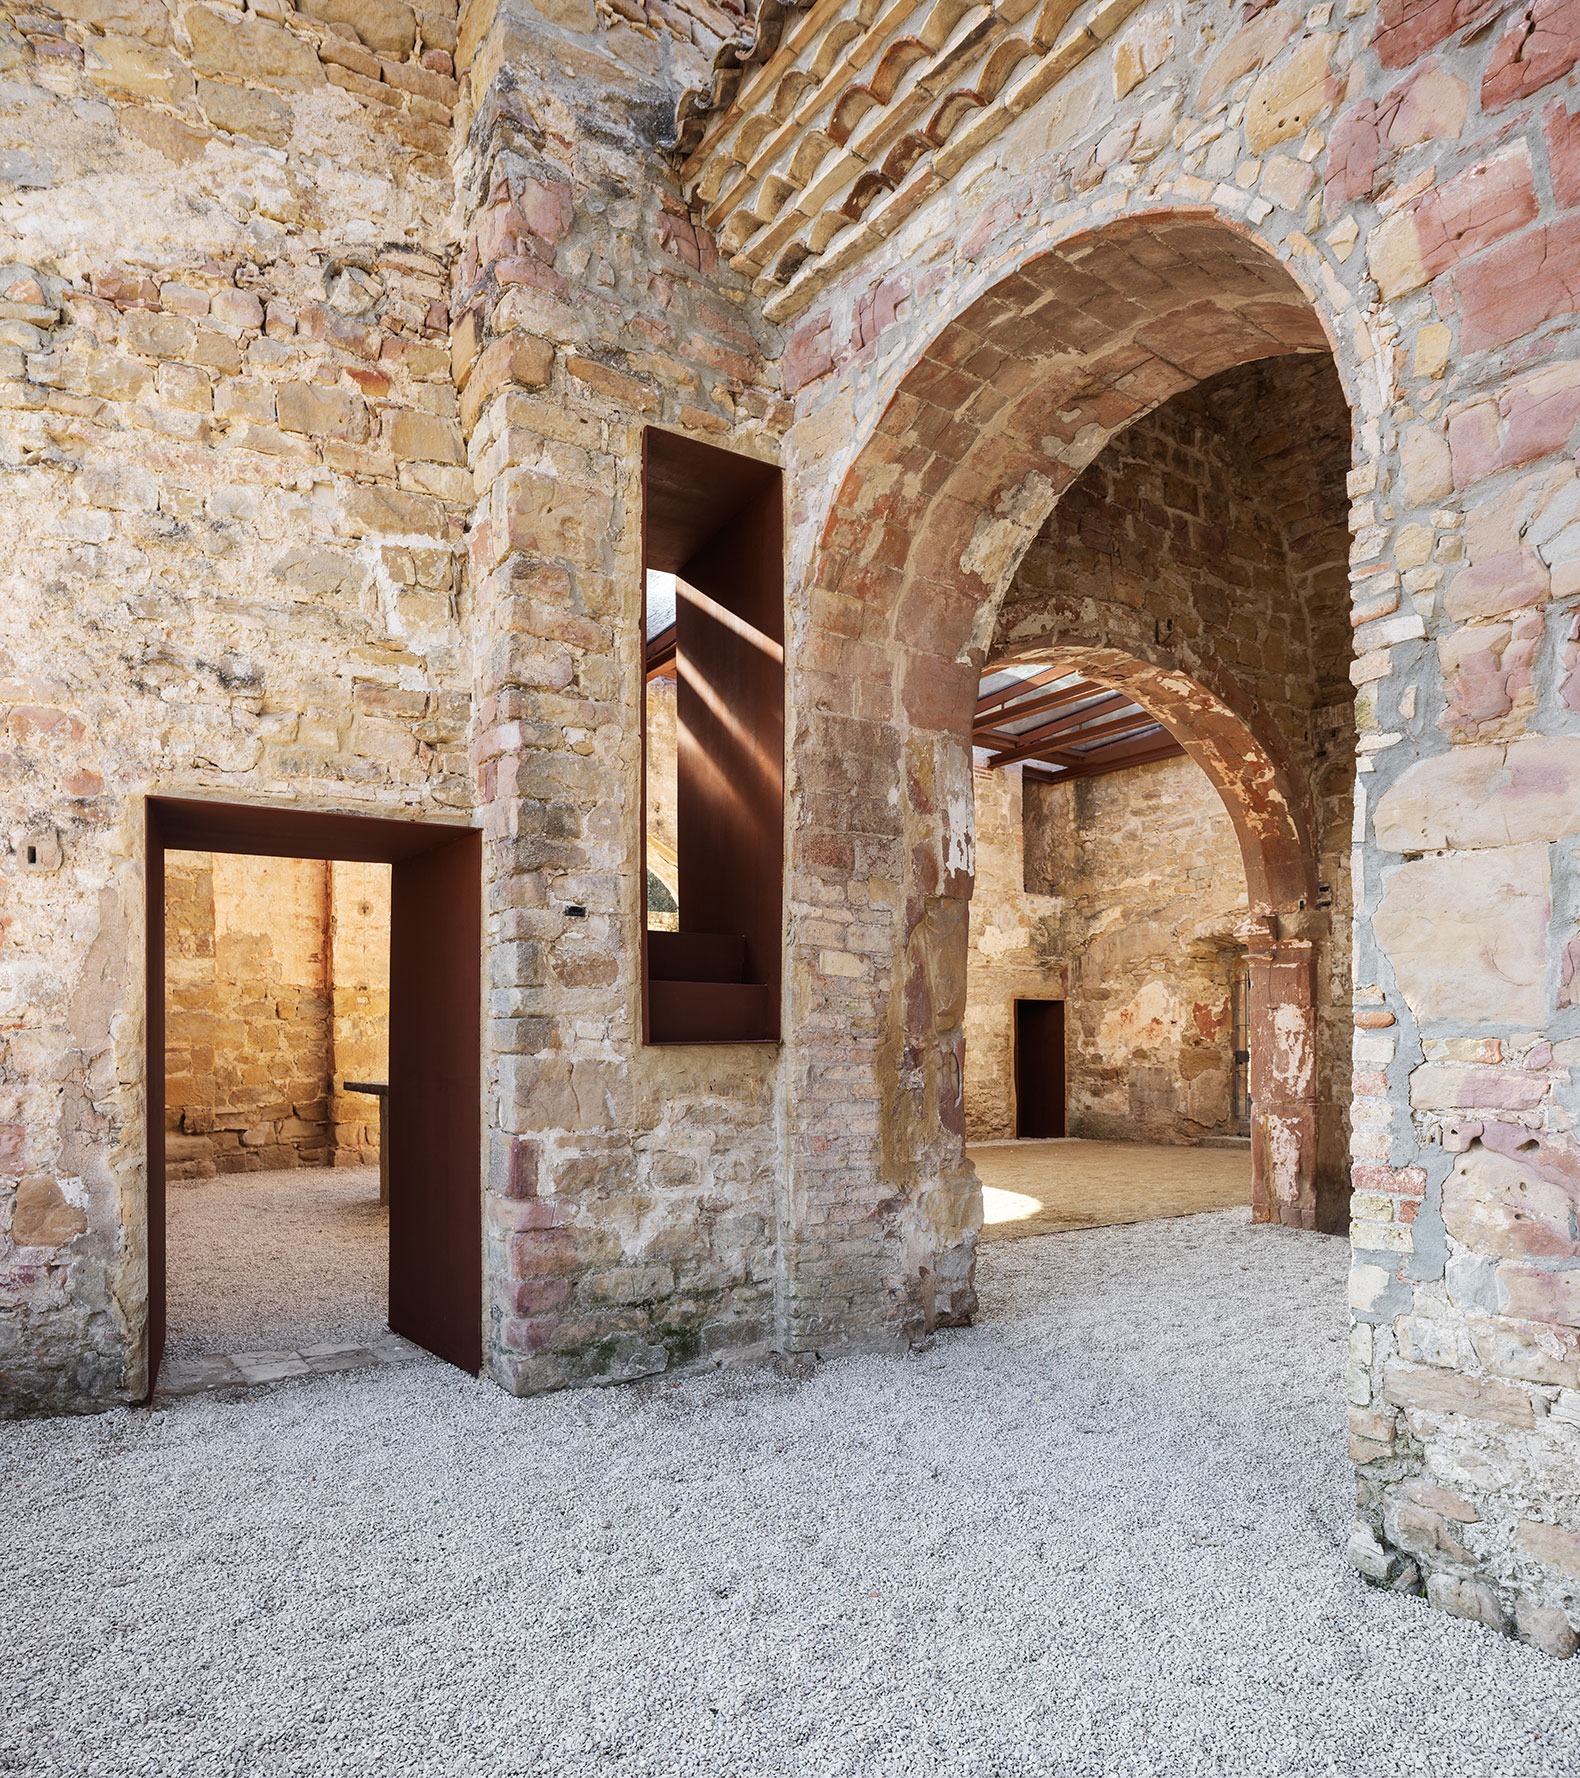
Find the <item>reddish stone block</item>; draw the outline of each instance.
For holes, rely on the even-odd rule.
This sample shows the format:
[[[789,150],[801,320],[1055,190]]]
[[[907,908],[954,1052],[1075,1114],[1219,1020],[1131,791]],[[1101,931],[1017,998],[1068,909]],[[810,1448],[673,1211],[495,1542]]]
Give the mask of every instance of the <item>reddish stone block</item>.
[[[1376,102],[1364,99],[1342,114],[1334,127],[1330,141],[1326,167],[1325,190],[1329,207],[1335,210],[1371,193],[1375,185],[1383,148],[1382,128]]]
[[[25,1126],[19,1123],[0,1123],[0,1174],[15,1174],[21,1172],[25,1164],[26,1133]]]
[[[1504,1295],[1503,1314],[1525,1320],[1552,1323],[1565,1327],[1580,1327],[1580,1269],[1553,1271],[1517,1262],[1507,1262],[1497,1265],[1496,1276]]]
[[[1528,147],[1523,141],[1470,168],[1426,196],[1414,212],[1419,253],[1428,277],[1434,277],[1460,260],[1491,245],[1533,220],[1538,208]]]
[[[541,1146],[535,1139],[517,1138],[511,1142],[505,1195],[516,1200],[535,1198],[538,1192]]]
[[[1547,599],[1550,587],[1549,573],[1537,557],[1527,552],[1510,552],[1458,572],[1450,584],[1444,597],[1444,613],[1456,623],[1487,619],[1539,605]]]
[[[554,1229],[525,1232],[512,1237],[510,1243],[510,1275],[514,1280],[563,1274],[572,1268],[575,1260],[576,1238],[570,1230]]]
[[[1580,11],[1571,0],[1535,0],[1511,13],[1492,49],[1482,83],[1482,105],[1489,110],[1529,96],[1569,73],[1580,58]]]
[[[685,216],[666,212],[659,217],[658,237],[660,247],[696,271],[709,276],[716,271],[718,264],[717,250],[711,233]]]
[[[1497,11],[1491,0],[1381,0],[1374,48],[1384,67],[1405,67],[1472,21]]]
[[[1580,110],[1570,112],[1561,100],[1547,106],[1544,116],[1549,168],[1555,199],[1565,209],[1580,206]]]
[[[551,1349],[557,1325],[552,1319],[512,1317],[505,1320],[501,1327],[501,1341],[507,1350],[535,1353]]]
[[[868,346],[902,314],[908,294],[901,280],[890,279],[882,282],[872,291],[858,300],[855,316],[855,344],[859,349]]]
[[[828,316],[820,315],[799,328],[788,338],[781,362],[781,372],[786,394],[791,395],[828,374],[833,367],[834,359],[831,325]]]
[[[1426,1186],[1426,1174],[1424,1169],[1417,1167],[1401,1168],[1365,1163],[1356,1163],[1351,1170],[1352,1182],[1355,1190],[1390,1194],[1418,1200],[1424,1198]]]
[[[507,1301],[511,1312],[516,1316],[530,1317],[544,1314],[563,1305],[572,1296],[573,1286],[569,1280],[555,1278],[535,1278],[514,1281],[509,1287]]]
[[[1505,345],[1547,322],[1580,311],[1580,214],[1529,231],[1484,253],[1455,271],[1451,282],[1460,315],[1462,349],[1473,352]]]
[[[1387,1400],[1405,1409],[1433,1415],[1456,1414],[1505,1426],[1528,1427],[1534,1424],[1535,1415],[1531,1395],[1513,1383],[1479,1379],[1426,1366],[1395,1362],[1386,1367],[1384,1393]]]

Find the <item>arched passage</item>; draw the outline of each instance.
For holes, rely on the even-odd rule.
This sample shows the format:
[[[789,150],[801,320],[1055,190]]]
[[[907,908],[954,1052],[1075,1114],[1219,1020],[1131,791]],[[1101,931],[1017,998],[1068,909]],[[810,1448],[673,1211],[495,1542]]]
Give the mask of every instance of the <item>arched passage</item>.
[[[1250,989],[1253,1215],[1311,1228],[1320,1222],[1316,1172],[1318,1016],[1313,921],[1316,845],[1299,787],[1242,715],[1188,674],[1109,646],[1067,644],[1031,657],[1098,687],[1123,693],[1164,726],[1204,774],[1222,802],[1238,842],[1250,913],[1245,962]]]
[[[789,1260],[785,1307],[791,1339],[817,1346],[876,1320],[909,1332],[970,1314],[977,1202],[962,1150],[961,1062],[967,908],[973,874],[969,727],[980,671],[1005,589],[1063,492],[1121,429],[1162,402],[1239,364],[1328,348],[1311,300],[1263,248],[1205,214],[1132,217],[1031,260],[965,309],[914,361],[835,496],[814,562],[795,686],[791,860],[795,1129],[791,1215],[814,1236]],[[1233,794],[1255,903],[1268,937],[1258,968],[1267,997],[1309,1006],[1310,955],[1300,921],[1312,891],[1309,852],[1300,842],[1299,792],[1234,714],[1234,700],[1172,672],[1159,652],[1135,649],[1106,663],[1145,702],[1174,711],[1202,765]],[[1269,1122],[1262,1144],[1263,1214],[1314,1222],[1306,1057],[1293,1027],[1279,1080],[1288,1117]]]

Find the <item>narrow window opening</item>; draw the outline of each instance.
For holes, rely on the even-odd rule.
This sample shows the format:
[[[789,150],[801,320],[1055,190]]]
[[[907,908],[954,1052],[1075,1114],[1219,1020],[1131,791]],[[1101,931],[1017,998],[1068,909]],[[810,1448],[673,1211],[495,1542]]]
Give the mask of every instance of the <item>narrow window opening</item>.
[[[645,651],[643,874],[645,889],[644,1025],[649,1043],[778,1041],[782,936],[784,683],[782,476],[779,469],[750,458],[650,428],[644,454],[644,625]]]

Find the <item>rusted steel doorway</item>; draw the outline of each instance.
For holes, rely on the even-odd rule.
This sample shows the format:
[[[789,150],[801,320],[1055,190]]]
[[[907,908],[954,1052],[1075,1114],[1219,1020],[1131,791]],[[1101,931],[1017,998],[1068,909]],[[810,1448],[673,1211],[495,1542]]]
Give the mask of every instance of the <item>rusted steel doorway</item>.
[[[1066,1135],[1065,1004],[1060,1000],[1036,1000],[1018,999],[1014,1002],[1014,1067],[1016,1138],[1062,1138]]]
[[[154,1389],[165,1342],[167,1268],[165,1201],[165,853],[177,850],[389,864],[392,868],[388,1133],[390,1184],[389,1323],[392,1330],[462,1369],[476,1374],[482,1359],[481,1011],[481,837],[476,830],[372,817],[153,797],[146,802],[146,976],[148,1391]]]

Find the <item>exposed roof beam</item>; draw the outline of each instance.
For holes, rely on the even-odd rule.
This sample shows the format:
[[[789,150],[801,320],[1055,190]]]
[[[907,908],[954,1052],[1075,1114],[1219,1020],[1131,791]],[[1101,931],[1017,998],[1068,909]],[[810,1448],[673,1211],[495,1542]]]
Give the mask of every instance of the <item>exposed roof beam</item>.
[[[648,680],[667,675],[673,669],[676,653],[676,626],[672,624],[649,640],[646,645],[646,676]]]
[[[1068,668],[1053,667],[1014,682],[978,699],[976,713],[978,717],[998,709],[1002,705],[1055,680],[1069,677]]]
[[[1133,716],[1136,721],[1152,719],[1129,699],[1121,694],[1112,694],[1035,729],[1014,731],[997,725],[984,725],[973,731],[976,745],[990,745],[995,750],[1016,748],[1035,737],[1053,736],[1078,731],[1101,717],[1124,715]],[[1010,712],[1011,716],[1018,716],[1018,712]]]
[[[1088,729],[1070,728],[1068,724],[1055,732],[1040,730],[1018,738],[1014,746],[994,755],[988,763],[996,767],[1039,756],[1066,758],[1072,757],[1071,749],[1081,747],[1091,742],[1133,734],[1145,730],[1162,728],[1146,711],[1134,709]],[[1072,756],[1078,761],[1086,755],[1076,752]]]
[[[1062,689],[1029,699],[1023,703],[1013,703],[1002,707],[992,714],[992,720],[998,724],[1090,702],[1094,708],[1134,702],[1127,694],[1090,685]]]
[[[1171,737],[1165,735],[1154,742],[1137,746],[1097,751],[1084,762],[1075,766],[1060,766],[1047,773],[1038,772],[1038,776],[1050,782],[1060,782],[1068,779],[1097,777],[1133,767],[1184,755],[1185,749]]]

